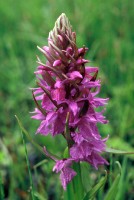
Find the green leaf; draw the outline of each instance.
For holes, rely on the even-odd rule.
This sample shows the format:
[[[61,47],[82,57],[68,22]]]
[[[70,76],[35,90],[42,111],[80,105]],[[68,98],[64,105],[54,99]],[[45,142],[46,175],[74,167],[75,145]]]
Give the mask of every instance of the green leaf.
[[[134,154],[133,156],[134,152],[134,149],[131,145],[131,144],[125,141],[123,140],[125,139],[120,138],[116,136],[116,137],[109,138],[109,140],[107,140],[107,146],[111,148],[106,149],[109,151],[106,151],[112,154],[124,155],[128,157],[132,160],[134,160]],[[121,150],[118,150],[119,147]],[[112,147],[111,145],[112,143]]]
[[[41,161],[34,165],[33,168],[35,169],[41,166],[42,165],[46,164],[46,163],[49,161],[45,159]]]
[[[115,197],[117,193],[118,189],[118,187],[117,187],[119,183],[120,178],[120,174],[118,174],[113,184],[107,194],[105,198],[105,200],[113,200]]]
[[[106,152],[116,154],[134,154],[134,152],[129,152],[121,150],[110,148],[107,147],[106,150]]]
[[[41,193],[35,192],[34,196],[39,200],[48,200],[40,194]]]
[[[102,177],[98,183],[87,193],[83,199],[84,200],[86,200],[93,199],[98,191],[100,189],[105,185],[107,178],[107,173],[105,170],[105,177]]]
[[[63,156],[64,158],[68,158],[69,156],[69,150],[67,146],[64,151]]]
[[[127,178],[128,174],[127,173],[127,157],[124,157],[122,168],[121,173],[121,177],[119,183],[118,192],[116,196],[116,200],[123,200],[124,199],[127,188],[128,182],[129,180]]]
[[[3,200],[4,200],[4,190],[2,180],[2,176],[0,172],[0,199]]]
[[[118,192],[119,183],[121,175],[121,166],[119,162],[117,160],[116,162],[117,166],[118,164],[119,172],[116,177],[111,187],[106,195],[105,199],[103,200],[111,200],[115,199],[116,196]]]

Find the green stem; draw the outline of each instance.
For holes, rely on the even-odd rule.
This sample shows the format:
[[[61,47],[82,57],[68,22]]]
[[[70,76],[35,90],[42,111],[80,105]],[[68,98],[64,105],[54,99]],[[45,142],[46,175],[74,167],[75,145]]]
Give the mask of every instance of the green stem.
[[[65,200],[67,199],[68,200],[82,200],[82,199],[84,195],[84,190],[82,182],[81,171],[80,163],[74,163],[73,166],[74,171],[78,174],[73,178],[72,182],[68,184],[67,188],[67,192],[65,196]],[[67,114],[66,120],[66,124],[64,134],[68,144],[68,147],[65,149],[64,154],[64,158],[68,158],[69,156],[69,149],[71,145],[72,147],[72,143],[71,140],[72,140],[70,136],[69,123],[69,111]]]
[[[74,171],[75,170],[77,174],[74,178],[73,181],[73,185],[74,189],[75,197],[76,200],[80,200],[83,199],[84,194],[84,190],[82,181],[81,172],[81,168],[80,163],[74,163],[73,166]]]
[[[67,186],[67,190],[64,194],[64,200],[82,200],[84,195],[84,190],[82,182],[81,171],[80,163],[74,163],[73,165],[73,169],[75,170],[77,174],[73,179]],[[64,158],[68,158],[69,156],[68,148],[66,148],[64,152]]]
[[[75,196],[73,184],[73,182],[71,182],[67,185],[67,189],[64,193],[64,200],[75,200],[76,199]]]
[[[74,190],[72,189],[74,189],[73,186],[73,182],[71,181],[67,186],[67,188],[65,192],[64,193],[64,200],[75,200]],[[69,151],[67,146],[66,149],[64,151],[63,157],[66,158],[70,157],[69,156]]]

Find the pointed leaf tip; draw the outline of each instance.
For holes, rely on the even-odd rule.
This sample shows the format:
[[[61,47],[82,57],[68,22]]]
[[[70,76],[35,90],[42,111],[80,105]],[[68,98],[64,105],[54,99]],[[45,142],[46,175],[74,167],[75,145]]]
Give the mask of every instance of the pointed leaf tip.
[[[112,200],[116,198],[116,196],[118,193],[119,182],[121,177],[121,166],[118,160],[117,162],[116,160],[115,164],[117,164],[119,169],[119,172],[116,177],[115,180],[114,180],[112,185],[108,191],[104,199],[105,200]]]
[[[96,194],[99,190],[100,189],[105,185],[107,178],[107,172],[105,169],[105,176],[101,178],[99,182],[87,193],[83,199],[83,200],[87,200],[92,199],[94,198]]]
[[[125,151],[112,148],[108,148],[107,146],[106,151],[107,153],[120,154],[134,154],[134,152],[129,152]]]

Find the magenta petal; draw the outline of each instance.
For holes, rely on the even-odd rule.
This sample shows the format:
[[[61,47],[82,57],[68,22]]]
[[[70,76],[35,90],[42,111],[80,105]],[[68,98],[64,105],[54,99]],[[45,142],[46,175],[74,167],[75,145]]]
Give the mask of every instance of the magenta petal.
[[[46,117],[46,119],[42,121],[38,129],[37,128],[37,133],[40,133],[44,135],[48,135],[49,132],[50,134],[51,132],[52,136],[56,136],[54,135],[59,134],[63,132],[64,130],[64,128],[65,118],[62,119],[62,114],[53,112],[49,112]]]
[[[78,51],[79,54],[85,54],[85,52],[89,49],[87,48],[79,48]]]
[[[92,165],[97,169],[98,169],[98,165],[102,165],[107,164],[108,166],[109,163],[103,158],[98,154],[94,152],[92,152],[91,156],[88,156],[86,160],[88,162]]]
[[[88,63],[90,61],[80,58],[77,60],[77,65],[82,65],[80,64]]]
[[[72,80],[78,78],[82,79],[82,75],[77,71],[72,71],[74,72],[68,73],[68,77],[72,79]]]
[[[57,161],[53,169],[53,171],[56,171],[56,173],[61,172],[60,177],[62,184],[62,185],[65,191],[66,189],[66,185],[72,180],[75,175],[76,177],[76,172],[71,168],[70,168],[72,164],[72,162],[73,160],[69,158],[70,159],[59,160]]]
[[[66,190],[66,186],[73,178],[73,177],[77,175],[77,174],[73,169],[66,167],[68,168],[64,168],[61,173],[60,176],[60,180],[61,178],[62,185],[64,189],[65,190]]]
[[[72,112],[73,112],[73,113],[75,117],[78,111],[78,106],[76,102],[73,101],[69,103],[69,107]]]
[[[49,131],[49,130],[46,126],[45,121],[47,120],[42,120],[42,121],[39,127],[36,132],[36,133],[40,133],[44,135],[48,135]]]
[[[94,97],[94,105],[97,107],[106,105],[109,99],[109,98],[104,99],[102,98]]]
[[[68,47],[66,51],[68,54],[72,55],[73,51],[72,47]]]
[[[43,46],[43,49],[48,52],[49,52],[49,47],[47,46]]]
[[[56,66],[60,66],[62,62],[60,61],[62,60],[55,60],[53,64],[54,68]]]
[[[98,67],[94,67],[86,66],[85,71],[87,74],[94,73],[92,72],[97,72],[98,71]]]
[[[35,109],[36,110],[30,113],[34,115],[31,117],[31,118],[39,120],[44,120],[45,118],[45,117],[40,111],[40,109],[39,111],[36,107]]]
[[[66,96],[65,90],[61,88],[62,89],[55,89],[51,91],[51,96],[53,100],[59,101],[63,101],[65,98],[65,94]]]
[[[64,85],[62,81],[59,81],[57,80],[54,86],[56,88],[64,88]]]
[[[46,110],[50,112],[51,111],[56,107],[52,104],[52,103],[48,96],[45,94],[44,95],[42,102],[42,107]]]

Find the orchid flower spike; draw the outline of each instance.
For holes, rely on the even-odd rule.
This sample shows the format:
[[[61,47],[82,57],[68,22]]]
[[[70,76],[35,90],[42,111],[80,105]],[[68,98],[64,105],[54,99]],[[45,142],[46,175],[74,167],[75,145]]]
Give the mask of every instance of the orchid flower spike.
[[[37,47],[46,58],[46,62],[39,60],[37,61],[39,65],[35,73],[38,79],[37,83],[38,87],[33,90],[33,95],[36,107],[32,117],[33,118],[41,121],[40,125],[37,130],[37,134],[41,134],[45,136],[51,134],[54,138],[57,134],[61,134],[67,142],[69,154],[68,158],[64,158],[60,160],[55,159],[55,165],[53,169],[56,173],[60,172],[60,178],[64,189],[66,189],[67,184],[71,181],[74,176],[76,176],[76,172],[72,168],[72,163],[77,162],[85,161],[87,162],[97,169],[99,165],[108,164],[108,163],[100,154],[105,151],[106,145],[105,143],[106,139],[102,139],[97,127],[97,123],[101,123],[104,124],[108,122],[103,115],[103,111],[99,112],[95,109],[107,105],[108,98],[105,99],[97,97],[101,86],[101,81],[97,79],[98,67],[85,66],[89,61],[85,59],[85,55],[88,49],[84,46],[82,48],[78,48],[76,42],[76,33],[72,31],[72,27],[68,19],[65,14],[61,14],[56,22],[53,30],[49,32],[48,42],[48,46]]]

